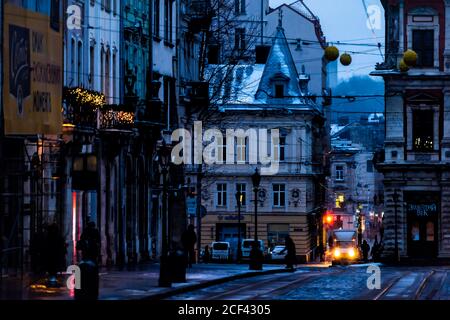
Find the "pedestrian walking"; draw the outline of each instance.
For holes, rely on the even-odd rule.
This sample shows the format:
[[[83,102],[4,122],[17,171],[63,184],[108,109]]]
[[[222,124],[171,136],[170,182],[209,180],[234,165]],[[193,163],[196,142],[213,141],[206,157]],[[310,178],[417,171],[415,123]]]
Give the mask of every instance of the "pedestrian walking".
[[[370,246],[366,240],[364,240],[361,246],[361,248],[363,255],[363,259],[364,261],[368,261],[368,255],[370,251]]]
[[[317,253],[319,257],[319,262],[323,262],[324,260],[324,247],[322,241],[317,248]]]
[[[54,223],[48,226],[47,233],[45,237],[45,248],[44,253],[46,269],[48,273],[50,286],[57,286],[57,272],[65,271],[66,267],[66,263],[65,258],[67,251],[66,243],[64,239],[60,233],[58,225]]]
[[[286,235],[285,242],[285,248],[282,252],[287,252],[285,258],[286,268],[289,269],[294,270],[294,265],[296,265],[296,250],[295,245],[291,237],[287,236]]]
[[[204,251],[203,262],[207,264],[210,260],[210,254],[209,247],[210,246],[206,245]]]
[[[181,240],[185,254],[186,254],[188,263],[188,267],[191,268],[193,263],[195,263],[195,245],[197,241],[197,236],[195,232],[195,228],[191,223],[183,234]]]
[[[334,244],[334,240],[331,234],[328,239],[328,245],[330,250],[333,248]]]
[[[86,261],[91,261],[97,264],[100,253],[100,249],[101,243],[99,230],[96,227],[95,222],[90,221],[85,229],[81,235],[80,239],[77,243],[77,250],[80,250],[82,253],[82,259]]]

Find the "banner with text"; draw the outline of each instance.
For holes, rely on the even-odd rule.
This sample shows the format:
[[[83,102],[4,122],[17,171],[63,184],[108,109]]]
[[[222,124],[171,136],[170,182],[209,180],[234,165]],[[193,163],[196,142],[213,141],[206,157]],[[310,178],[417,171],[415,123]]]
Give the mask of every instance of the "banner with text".
[[[63,61],[62,54],[62,28],[60,11],[60,0],[49,0],[44,3],[40,2],[30,2],[29,8],[16,5],[17,1],[6,1],[4,8],[4,45],[3,49],[4,65],[4,84],[3,88],[4,106],[4,126],[6,135],[19,134],[57,134],[61,132],[62,124],[62,65]]]

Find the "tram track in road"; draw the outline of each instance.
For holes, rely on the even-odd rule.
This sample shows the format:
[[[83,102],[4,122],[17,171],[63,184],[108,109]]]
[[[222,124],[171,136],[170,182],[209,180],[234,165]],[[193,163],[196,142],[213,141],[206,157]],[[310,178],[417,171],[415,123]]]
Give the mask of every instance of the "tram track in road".
[[[297,284],[311,277],[317,277],[321,275],[330,275],[336,273],[329,270],[324,271],[312,270],[305,271],[297,268],[297,272],[281,275],[262,275],[257,277],[241,279],[228,282],[218,285],[209,286],[199,290],[193,291],[189,294],[185,294],[175,295],[169,298],[169,300],[225,300],[243,300],[250,299],[254,296],[258,296],[273,290],[281,289],[290,285]]]
[[[310,274],[303,278],[304,279],[299,279],[285,285],[276,288],[264,293],[265,294],[259,294],[254,296],[249,299],[253,300],[270,300],[277,296],[282,296],[299,287],[298,284],[305,284],[312,281],[320,276],[323,276],[323,274]],[[327,276],[332,275],[336,275],[344,272],[344,270],[336,270],[338,271],[326,274]]]
[[[410,271],[395,277],[384,287],[382,291],[375,296],[372,300],[419,300],[426,291],[428,300],[429,296],[436,291],[435,288],[429,287],[430,281],[436,274],[436,270],[430,270],[419,280],[416,279],[421,276],[421,274]],[[432,282],[436,284],[436,281]],[[443,282],[439,282],[440,285]]]
[[[253,300],[274,299],[275,295],[279,296],[293,289],[298,287],[299,284],[306,283],[324,275],[329,276],[344,272],[344,270],[337,270],[332,272],[313,272],[292,274],[285,276],[281,276],[263,281],[241,286],[232,290],[216,295],[207,297],[208,300],[219,300],[236,299],[237,296],[240,299]],[[259,293],[251,293],[255,291]]]

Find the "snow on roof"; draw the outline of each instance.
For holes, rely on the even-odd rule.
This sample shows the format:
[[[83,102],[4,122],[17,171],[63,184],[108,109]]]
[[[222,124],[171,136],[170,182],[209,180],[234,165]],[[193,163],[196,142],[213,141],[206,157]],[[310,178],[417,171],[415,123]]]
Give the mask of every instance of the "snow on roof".
[[[206,79],[209,79],[210,89],[211,96],[214,102],[220,105],[225,105],[228,110],[239,105],[239,109],[260,107],[265,104],[264,108],[290,108],[313,109],[320,110],[316,104],[310,99],[305,96],[300,87],[299,82],[299,76],[286,39],[283,28],[280,25],[277,29],[277,33],[270,51],[266,64],[209,65],[206,70]],[[274,97],[274,83],[281,83],[285,86],[283,99]]]

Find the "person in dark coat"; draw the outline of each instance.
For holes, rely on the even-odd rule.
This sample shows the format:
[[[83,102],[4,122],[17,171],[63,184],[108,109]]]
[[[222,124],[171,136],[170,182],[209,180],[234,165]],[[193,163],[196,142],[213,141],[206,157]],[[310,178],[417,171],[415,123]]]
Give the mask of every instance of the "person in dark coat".
[[[293,270],[294,270],[294,265],[296,265],[296,250],[295,245],[291,237],[287,236],[286,235],[285,242],[285,248],[283,251],[287,252],[285,258],[286,268]]]
[[[58,272],[65,271],[66,265],[65,257],[67,252],[66,242],[60,233],[58,225],[55,222],[48,227],[47,233],[45,239],[45,248],[44,255],[45,259],[46,271],[48,272],[50,285],[57,285],[57,279],[56,277]]]
[[[368,257],[370,250],[370,246],[366,240],[364,240],[361,246],[361,248],[363,256],[364,261],[368,261]]]
[[[317,253],[319,257],[319,261],[322,262],[324,261],[324,253],[325,253],[323,244],[321,242],[317,248]]]
[[[209,247],[207,244],[205,247],[203,259],[204,263],[208,263],[210,260],[210,254]]]
[[[328,239],[328,245],[330,250],[333,248],[334,244],[334,240],[332,235],[330,235]]]
[[[190,268],[192,267],[192,263],[195,263],[195,245],[197,241],[197,236],[195,232],[195,228],[191,223],[183,234],[181,240],[186,256],[187,256],[188,266]]]
[[[95,222],[90,221],[85,229],[81,235],[80,239],[77,243],[77,250],[80,250],[82,253],[82,259],[87,261],[91,261],[97,264],[100,253],[100,249],[101,243],[99,230],[96,227]]]

